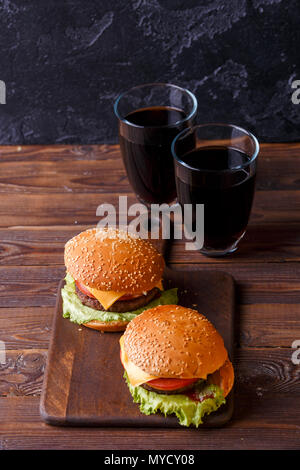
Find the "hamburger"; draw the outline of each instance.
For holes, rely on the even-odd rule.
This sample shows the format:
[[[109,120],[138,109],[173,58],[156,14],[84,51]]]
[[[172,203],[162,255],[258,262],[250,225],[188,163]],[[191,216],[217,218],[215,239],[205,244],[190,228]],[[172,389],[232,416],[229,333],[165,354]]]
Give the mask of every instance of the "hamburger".
[[[65,285],[62,290],[63,308],[63,316],[78,324],[101,331],[123,331],[128,323],[145,309],[154,307],[159,305],[177,302],[177,289],[163,290],[162,281],[162,276],[164,268],[164,261],[162,256],[151,243],[125,231],[114,229],[103,229],[93,228],[80,233],[67,242],[65,246],[64,255],[66,270]]]
[[[139,403],[141,412],[147,415],[160,412],[165,415],[172,414],[176,415],[181,425],[186,426],[193,425],[197,427],[203,422],[203,417],[215,411],[224,403],[233,386],[234,378],[234,371],[222,338],[210,321],[203,315],[192,309],[174,305],[163,305],[147,310],[132,321],[120,339],[121,361],[125,370],[124,376],[135,403]]]

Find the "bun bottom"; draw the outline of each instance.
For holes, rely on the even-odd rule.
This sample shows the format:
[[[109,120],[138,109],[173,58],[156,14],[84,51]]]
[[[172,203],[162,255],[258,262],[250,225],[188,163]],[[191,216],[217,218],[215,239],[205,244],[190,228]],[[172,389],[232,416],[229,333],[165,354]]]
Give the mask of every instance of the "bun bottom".
[[[82,324],[86,327],[101,331],[101,332],[105,332],[107,331],[112,332],[116,332],[125,331],[127,325],[128,325],[129,321],[118,321],[102,322],[98,320],[92,320],[92,321]]]

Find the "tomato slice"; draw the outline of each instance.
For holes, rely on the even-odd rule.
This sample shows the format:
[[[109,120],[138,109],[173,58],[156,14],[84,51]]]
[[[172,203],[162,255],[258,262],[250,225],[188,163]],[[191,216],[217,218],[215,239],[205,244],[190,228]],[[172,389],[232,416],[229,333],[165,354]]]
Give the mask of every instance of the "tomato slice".
[[[160,378],[158,379],[154,379],[148,382],[150,386],[159,390],[174,390],[182,388],[192,384],[198,381],[200,379],[196,378],[188,379],[166,378]]]
[[[124,294],[123,296],[118,299],[119,300],[129,300],[140,297],[144,294]]]
[[[91,293],[90,292],[85,286],[78,281],[75,280],[75,283],[79,290],[84,294],[90,297],[95,299],[96,297]]]

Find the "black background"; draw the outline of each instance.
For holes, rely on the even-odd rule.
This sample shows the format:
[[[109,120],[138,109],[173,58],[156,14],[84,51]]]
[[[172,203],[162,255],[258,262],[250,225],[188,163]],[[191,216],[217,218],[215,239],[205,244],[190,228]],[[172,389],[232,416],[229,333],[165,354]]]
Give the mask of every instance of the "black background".
[[[256,134],[262,141],[294,141],[300,138],[300,107],[291,103],[291,82],[300,78],[300,0],[98,0],[23,0],[0,0],[0,79],[5,81],[7,89],[7,104],[0,106],[0,144],[51,143],[113,143],[117,141],[117,125],[112,106],[118,94],[134,85],[154,81],[166,81],[187,87],[196,94],[199,103],[198,122],[218,121],[229,122],[244,126]]]

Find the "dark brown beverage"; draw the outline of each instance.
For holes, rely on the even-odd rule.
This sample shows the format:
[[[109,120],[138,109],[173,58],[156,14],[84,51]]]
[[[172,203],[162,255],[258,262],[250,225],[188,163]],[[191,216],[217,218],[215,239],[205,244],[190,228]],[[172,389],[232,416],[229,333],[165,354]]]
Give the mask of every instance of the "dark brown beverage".
[[[245,232],[249,217],[253,199],[255,183],[255,174],[250,174],[249,156],[242,152],[233,148],[209,147],[207,148],[199,148],[180,156],[181,160],[191,167],[200,171],[191,172],[187,178],[186,173],[177,175],[177,191],[178,199],[181,205],[188,204],[204,204],[204,250],[223,250],[237,242]]]
[[[130,126],[126,125],[126,121],[120,123],[119,134],[119,140],[123,159],[129,180],[134,191],[140,200],[149,204],[154,203],[168,203],[173,201],[176,196],[176,189],[174,173],[173,159],[171,153],[171,143],[175,136],[182,130],[191,124],[188,120],[182,122],[186,117],[185,113],[181,110],[173,107],[159,106],[142,108],[128,114],[125,119],[132,125]]]

